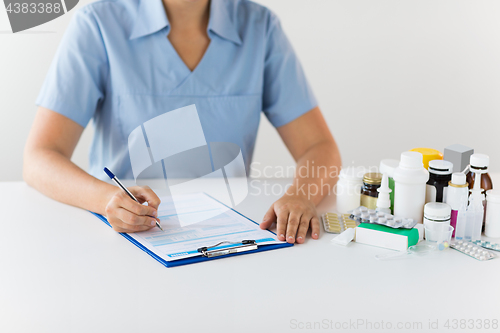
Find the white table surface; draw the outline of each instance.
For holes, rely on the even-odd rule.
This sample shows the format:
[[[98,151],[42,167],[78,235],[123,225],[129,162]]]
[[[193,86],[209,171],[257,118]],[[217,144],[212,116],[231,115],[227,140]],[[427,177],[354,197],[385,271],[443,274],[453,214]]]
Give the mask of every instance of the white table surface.
[[[21,182],[0,183],[0,332],[250,332],[369,331],[370,326],[380,332],[389,331],[388,324],[394,332],[495,331],[477,328],[479,320],[500,320],[500,258],[481,262],[451,249],[426,256],[388,261],[377,261],[374,256],[390,250],[352,243],[346,247],[330,244],[333,235],[322,232],[318,242],[308,238],[305,244],[277,250],[172,268],[162,266],[88,212],[53,201]],[[257,188],[263,189],[263,180],[254,180],[248,197],[236,209],[258,222],[277,196],[272,194],[256,196]],[[453,319],[475,320],[475,330],[452,330]],[[327,198],[318,208],[319,213],[334,209],[334,196]],[[272,184],[284,185],[291,180],[266,180],[269,191]],[[494,184],[500,185],[500,175],[494,175]],[[435,325],[438,320],[439,330],[429,328],[429,322]],[[407,325],[407,329],[396,329],[398,325]],[[449,319],[450,329],[443,327]]]

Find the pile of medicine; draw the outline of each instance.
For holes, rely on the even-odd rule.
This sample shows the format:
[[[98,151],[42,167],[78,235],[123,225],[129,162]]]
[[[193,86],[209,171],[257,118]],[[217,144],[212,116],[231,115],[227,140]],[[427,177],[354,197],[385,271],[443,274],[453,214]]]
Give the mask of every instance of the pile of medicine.
[[[350,212],[350,218],[355,221],[362,223],[372,223],[386,226],[397,229],[401,228],[408,229],[412,229],[418,222],[410,218],[394,217],[391,213],[378,212],[363,206],[361,206]]]
[[[474,153],[474,149],[458,144],[445,147],[444,153],[431,148],[416,148],[402,153],[399,160],[389,159],[382,160],[378,169],[367,169],[363,167],[348,167],[341,170],[335,192],[337,199],[337,213],[327,213],[322,218],[325,231],[331,233],[342,233],[347,230],[346,221],[356,229],[355,242],[403,251],[424,239],[438,250],[444,250],[450,247],[479,260],[488,260],[496,257],[489,250],[500,251],[500,244],[493,244],[481,239],[482,233],[487,237],[500,238],[500,190],[493,190],[492,178],[488,175],[489,155]]]

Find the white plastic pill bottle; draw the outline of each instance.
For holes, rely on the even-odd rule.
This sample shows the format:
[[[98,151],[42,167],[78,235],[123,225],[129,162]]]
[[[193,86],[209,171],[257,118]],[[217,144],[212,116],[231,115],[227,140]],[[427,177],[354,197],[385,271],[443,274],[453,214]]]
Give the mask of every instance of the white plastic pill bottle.
[[[359,207],[360,203],[361,188],[363,184],[363,176],[367,170],[363,167],[349,167],[341,169],[338,181],[335,188],[336,198],[336,208],[339,213],[345,214],[349,211]]]
[[[434,225],[438,224],[441,225],[446,224],[450,225],[451,215],[452,210],[451,206],[445,203],[432,202],[425,204],[424,209],[424,217],[423,222],[424,226],[429,225]]]
[[[395,191],[394,198],[394,215],[403,218],[411,218],[415,220],[419,223],[422,223],[423,211],[426,195],[426,184],[429,178],[429,172],[423,167],[423,155],[418,152],[407,151],[402,153],[399,165],[394,172]]]
[[[499,238],[500,236],[500,190],[487,190],[486,195],[487,202],[486,207],[485,230],[484,232],[486,237]]]

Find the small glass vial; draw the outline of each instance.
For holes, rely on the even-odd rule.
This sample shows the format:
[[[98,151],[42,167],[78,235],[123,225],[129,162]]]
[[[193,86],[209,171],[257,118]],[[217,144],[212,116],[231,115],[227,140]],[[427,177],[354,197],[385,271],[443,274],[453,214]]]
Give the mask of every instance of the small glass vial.
[[[376,190],[381,186],[382,174],[380,173],[366,173],[363,178],[363,186],[361,190],[360,205],[375,210],[377,206],[378,191]]]

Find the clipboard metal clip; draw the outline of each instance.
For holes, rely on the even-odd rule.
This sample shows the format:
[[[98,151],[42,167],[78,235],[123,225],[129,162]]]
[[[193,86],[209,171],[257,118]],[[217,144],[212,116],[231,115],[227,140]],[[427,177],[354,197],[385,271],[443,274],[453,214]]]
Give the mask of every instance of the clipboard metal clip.
[[[258,246],[255,240],[244,240],[240,242],[234,242],[224,241],[208,247],[202,247],[197,250],[199,252],[204,256],[209,258],[247,251],[256,250]],[[220,249],[213,249],[219,246],[225,244],[241,244],[236,246]]]

